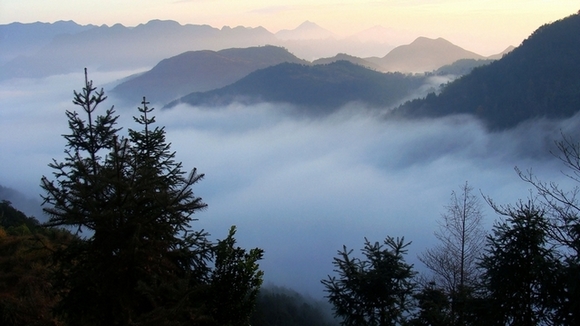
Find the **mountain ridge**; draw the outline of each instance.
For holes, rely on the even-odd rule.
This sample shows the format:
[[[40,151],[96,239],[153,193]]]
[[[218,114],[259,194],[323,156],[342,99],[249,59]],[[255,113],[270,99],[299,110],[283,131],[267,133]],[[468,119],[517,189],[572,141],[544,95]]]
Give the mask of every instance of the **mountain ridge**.
[[[464,49],[443,38],[439,38],[433,39],[425,37],[418,37],[412,43],[399,46],[395,48],[381,58],[373,57],[364,59],[382,67],[384,71],[396,71],[406,73],[418,73],[435,70],[445,65],[451,64],[460,59],[485,59],[485,57],[470,51]]]
[[[514,127],[526,120],[543,118],[552,119],[570,118],[580,110],[580,65],[578,58],[580,54],[580,33],[576,33],[580,28],[580,14],[575,14],[568,17],[540,27],[525,40],[521,45],[498,60],[487,65],[475,69],[470,73],[448,84],[439,95],[431,94],[425,98],[411,101],[393,111],[393,114],[411,117],[436,117],[454,114],[471,114],[483,120],[489,129],[500,130]]]
[[[138,99],[145,95],[153,101],[166,103],[171,100],[195,91],[207,91],[225,86],[238,80],[255,70],[285,62],[302,63],[306,64],[307,62],[296,57],[281,47],[268,46],[245,48],[234,48],[217,51],[206,50],[185,52],[173,57],[162,60],[150,70],[126,81],[113,88],[112,93],[121,99],[130,100]]]
[[[198,92],[192,93],[168,104],[164,108],[170,108],[181,103],[185,103],[195,106],[222,106],[237,102],[245,104],[253,104],[263,102],[292,104],[303,113],[316,116],[330,113],[351,102],[361,102],[371,107],[384,108],[395,104],[423,84],[424,78],[396,73],[383,73],[368,69],[347,61],[338,61],[329,64],[311,65],[304,65],[292,63],[283,63],[255,71],[231,85],[207,92]]]

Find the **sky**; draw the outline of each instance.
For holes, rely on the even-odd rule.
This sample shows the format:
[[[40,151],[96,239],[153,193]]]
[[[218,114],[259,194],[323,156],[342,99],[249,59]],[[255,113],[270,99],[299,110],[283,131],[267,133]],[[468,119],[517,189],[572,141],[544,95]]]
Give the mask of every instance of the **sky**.
[[[273,33],[283,29],[293,29],[306,20],[312,21],[340,36],[347,36],[376,26],[380,26],[416,36],[442,37],[460,46],[483,55],[497,54],[511,45],[517,46],[539,26],[567,16],[578,11],[580,6],[577,0],[431,0],[427,1],[409,0],[368,1],[298,0],[292,2],[276,0],[263,1],[249,0],[116,0],[0,0],[0,24],[15,22],[52,22],[60,20],[72,20],[81,24],[111,25],[117,23],[127,26],[135,26],[153,19],[175,20],[183,24],[206,24],[219,28],[226,26],[264,27]]]

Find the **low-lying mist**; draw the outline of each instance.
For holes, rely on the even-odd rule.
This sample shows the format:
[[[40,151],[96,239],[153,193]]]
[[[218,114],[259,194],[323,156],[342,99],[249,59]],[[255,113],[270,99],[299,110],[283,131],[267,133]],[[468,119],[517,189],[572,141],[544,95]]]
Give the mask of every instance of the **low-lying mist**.
[[[488,133],[478,121],[468,116],[455,116],[433,120],[385,120],[376,111],[359,109],[356,105],[348,106],[328,117],[312,119],[290,116],[285,105],[263,104],[248,107],[234,104],[223,108],[195,108],[182,105],[169,110],[154,110],[158,124],[166,128],[168,139],[185,169],[196,168],[206,176],[193,191],[209,205],[207,210],[197,213],[194,228],[203,228],[212,234],[212,238],[224,238],[230,225],[237,225],[239,245],[246,248],[261,247],[266,251],[261,266],[268,282],[319,297],[323,294],[320,280],[333,273],[332,259],[343,244],[358,251],[362,247],[365,236],[372,241],[382,241],[387,235],[403,236],[412,243],[407,259],[423,270],[415,256],[436,241],[433,235],[439,217],[449,202],[451,192],[467,181],[476,191],[503,205],[530,197],[529,185],[523,182],[514,171],[515,165],[523,170],[531,169],[541,180],[557,182],[566,189],[572,182],[559,171],[564,168],[550,153],[554,141],[561,139],[561,133],[571,134],[578,125],[578,118],[560,122],[538,120],[504,132]],[[41,175],[51,176],[52,171],[46,166],[52,159],[63,160],[65,142],[61,135],[69,132],[64,110],[79,110],[72,104],[73,90],[81,90],[84,76],[80,73],[35,80],[10,80],[0,84],[0,185],[18,190],[37,199]],[[138,128],[131,120],[141,99],[135,99],[134,107],[117,107],[122,129]],[[100,87],[130,73],[126,71],[88,76]],[[497,218],[481,198],[488,228]],[[103,110],[115,104],[115,98],[110,98],[103,104]]]

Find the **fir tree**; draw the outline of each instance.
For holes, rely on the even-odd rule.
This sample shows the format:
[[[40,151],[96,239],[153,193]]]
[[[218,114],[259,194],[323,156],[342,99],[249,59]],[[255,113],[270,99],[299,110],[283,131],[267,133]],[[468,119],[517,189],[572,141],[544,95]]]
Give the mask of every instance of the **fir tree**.
[[[215,323],[218,309],[211,304],[216,287],[212,282],[221,271],[211,269],[211,262],[225,245],[212,244],[203,230],[192,230],[193,214],[207,207],[203,200],[193,194],[192,187],[204,177],[194,169],[188,174],[182,168],[166,141],[164,128],[154,126],[155,118],[150,115],[152,111],[144,97],[135,122],[142,128],[138,130],[128,129],[128,137],[120,137],[114,108],[107,110],[103,116],[95,114],[96,107],[106,99],[103,90],[98,91],[87,78],[85,70],[85,86],[80,93],[75,92],[74,104],[80,106],[86,118],[82,118],[77,112],[67,112],[71,133],[64,136],[68,141],[65,162],[53,161],[54,180],[43,177],[41,183],[46,193],[44,200],[50,219],[47,225],[74,228],[81,237],[56,254],[55,258],[60,267],[56,283],[63,297],[56,312],[69,324],[96,325],[209,325]],[[245,307],[249,314],[262,278],[256,261],[261,259],[261,249],[254,249],[247,256],[245,250],[238,248],[233,258],[225,257],[236,264],[233,272],[246,273],[244,279],[231,279],[231,285],[247,291],[237,295],[237,305],[248,294],[251,302]],[[228,244],[235,243],[232,232]]]

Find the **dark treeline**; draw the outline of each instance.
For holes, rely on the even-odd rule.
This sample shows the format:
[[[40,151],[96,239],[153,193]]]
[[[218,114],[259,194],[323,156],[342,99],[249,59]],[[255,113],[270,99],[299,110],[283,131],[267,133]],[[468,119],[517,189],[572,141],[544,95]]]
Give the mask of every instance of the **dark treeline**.
[[[473,189],[466,183],[458,193],[453,192],[435,234],[439,244],[425,250],[418,258],[430,271],[422,276],[416,272],[413,266],[405,262],[407,247],[412,244],[403,238],[387,237],[382,243],[365,240],[361,255],[353,254],[354,250],[343,247],[334,259],[335,273],[322,280],[336,316],[345,325],[580,325],[580,204],[577,197],[579,187],[567,191],[554,183],[541,181],[535,175],[516,170],[522,180],[530,184],[536,191],[529,197],[512,204],[498,205],[492,198],[483,198],[499,216],[489,233],[482,229],[481,199],[473,194]],[[580,143],[565,137],[556,144],[560,151],[558,157],[568,169],[567,176],[580,183]]]
[[[578,74],[580,70],[580,64],[577,58],[580,51],[580,34],[574,32],[580,29],[580,14],[575,14],[561,20],[543,26],[538,29],[518,47],[501,59],[484,66],[475,68],[472,72],[446,85],[438,96],[432,93],[424,99],[416,99],[408,102],[396,110],[397,114],[412,116],[425,116],[434,117],[455,114],[471,114],[483,120],[490,129],[499,130],[511,128],[528,119],[539,118],[557,119],[570,117],[577,113],[580,105]]]

